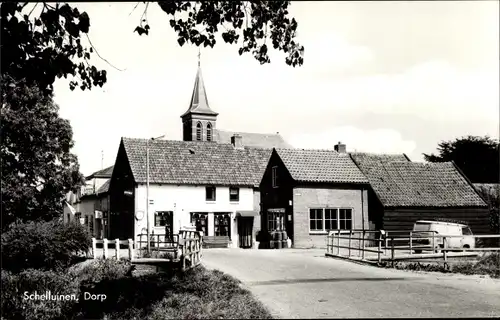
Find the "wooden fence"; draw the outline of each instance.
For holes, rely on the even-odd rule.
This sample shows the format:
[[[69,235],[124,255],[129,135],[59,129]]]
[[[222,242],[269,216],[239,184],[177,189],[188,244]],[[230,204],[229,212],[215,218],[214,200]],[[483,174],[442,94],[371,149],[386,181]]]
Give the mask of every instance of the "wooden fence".
[[[180,265],[183,271],[201,264],[202,252],[202,236],[200,232],[191,230],[180,230],[179,233],[171,237],[161,234],[151,235],[149,241],[150,241],[151,253],[149,254],[145,251],[147,247],[147,235],[142,234],[138,235],[138,240],[134,242],[132,239],[124,240],[117,239],[113,240],[104,239],[100,241],[92,237],[92,256],[94,259],[103,258],[105,259],[114,258],[118,260],[122,258],[129,260],[134,264],[158,265]],[[96,247],[102,245],[102,253]],[[114,251],[114,255],[110,255],[110,249]]]
[[[474,238],[475,245],[471,248],[463,247],[452,247],[448,245],[452,238],[464,238],[464,236],[447,236],[439,235],[435,233],[412,231],[396,231],[386,232],[383,230],[376,231],[362,230],[339,230],[335,231],[331,231],[327,237],[327,256],[340,257],[355,260],[360,260],[368,262],[397,261],[442,262],[447,263],[449,258],[472,257],[476,257],[479,252],[485,252],[500,251],[500,245],[496,246],[483,246],[477,245],[486,239],[500,239],[500,235],[475,235],[465,236]],[[417,243],[421,238],[429,238],[429,244]]]

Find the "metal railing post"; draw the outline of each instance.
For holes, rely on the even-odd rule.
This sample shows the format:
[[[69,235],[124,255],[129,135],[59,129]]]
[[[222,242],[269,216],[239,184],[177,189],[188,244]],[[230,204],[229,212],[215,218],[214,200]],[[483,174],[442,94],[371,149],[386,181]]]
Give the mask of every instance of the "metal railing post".
[[[391,261],[393,267],[394,265],[395,250],[394,248],[394,237],[391,237]]]
[[[357,238],[356,236],[358,243],[358,249],[357,254],[358,252],[357,256],[359,257],[361,254],[361,240],[359,235]],[[357,232],[358,234],[360,233],[358,232]]]
[[[349,249],[348,247],[348,256],[350,259],[351,253],[351,242],[352,234],[352,230],[350,230],[349,234],[348,245]]]
[[[340,256],[340,230],[337,230],[337,250],[338,254],[336,255]]]
[[[435,232],[432,232],[432,247],[431,249],[432,253],[435,253],[436,246],[435,245]]]
[[[382,237],[382,233],[380,233],[378,241],[378,263],[381,263],[381,259],[382,243],[383,239]]]
[[[410,234],[409,245],[410,254],[411,256],[413,251],[412,246],[412,233],[410,230]]]
[[[361,254],[363,261],[365,257],[365,230],[363,230],[362,235],[362,249]]]
[[[447,238],[445,237],[443,237],[443,257],[445,262],[447,262]]]

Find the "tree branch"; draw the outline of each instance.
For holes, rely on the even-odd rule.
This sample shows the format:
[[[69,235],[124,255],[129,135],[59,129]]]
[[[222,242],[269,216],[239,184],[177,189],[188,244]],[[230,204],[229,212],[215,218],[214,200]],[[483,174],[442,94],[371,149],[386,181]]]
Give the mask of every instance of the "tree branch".
[[[115,69],[119,71],[123,71],[127,69],[123,69],[123,70],[118,68],[113,65],[107,60],[100,55],[95,47],[92,43],[88,34],[85,34],[89,43],[95,52],[98,56],[98,57],[104,61],[109,65]]]
[[[40,2],[36,2],[32,9],[31,10],[28,15],[28,19],[32,13],[39,3]]]
[[[129,16],[133,13],[140,3],[141,2],[137,2],[137,3],[129,14]]]

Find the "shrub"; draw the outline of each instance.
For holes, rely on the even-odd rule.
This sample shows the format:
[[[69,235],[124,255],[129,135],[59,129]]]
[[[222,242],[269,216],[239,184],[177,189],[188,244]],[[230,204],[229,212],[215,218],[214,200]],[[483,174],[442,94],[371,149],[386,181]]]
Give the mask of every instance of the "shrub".
[[[2,242],[1,246],[2,254],[2,268],[15,272],[31,268],[49,270],[49,269],[58,270],[68,267],[71,263],[74,256],[80,253],[86,253],[91,245],[91,238],[81,225],[75,223],[65,224],[56,220],[48,222],[32,222],[13,225],[6,233],[2,234]]]
[[[120,260],[120,261],[108,259],[97,259],[95,260],[90,260],[84,264],[81,268],[76,269],[72,269],[69,274],[75,277],[80,283],[93,282],[100,282],[104,280],[108,280],[119,279],[126,276],[131,274],[133,267],[130,262]]]
[[[28,296],[36,293],[42,295],[49,291],[53,297],[56,295],[73,295],[76,299],[78,296],[78,284],[70,275],[53,271],[46,271],[31,269],[15,274],[2,270],[1,275],[2,291],[1,298],[2,319],[25,319],[30,320],[61,319],[65,319],[77,301],[73,300],[39,300],[25,299],[25,292]]]

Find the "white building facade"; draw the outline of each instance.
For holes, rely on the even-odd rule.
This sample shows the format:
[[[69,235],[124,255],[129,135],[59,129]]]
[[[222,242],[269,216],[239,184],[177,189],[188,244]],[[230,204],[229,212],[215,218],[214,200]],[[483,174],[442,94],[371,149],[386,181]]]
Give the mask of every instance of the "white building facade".
[[[260,205],[252,187],[247,187],[174,185],[165,185],[149,184],[149,215],[151,230],[151,234],[165,234],[167,228],[174,234],[178,234],[180,228],[191,227],[198,227],[208,237],[220,237],[225,236],[229,237],[229,246],[235,248],[241,246],[238,229],[238,221],[242,214],[249,216],[258,216]],[[134,235],[147,234],[147,219],[146,215],[147,197],[147,188],[145,184],[139,184],[135,191],[135,218]],[[211,194],[215,190],[215,197],[207,198],[207,193]],[[255,239],[255,233],[252,237],[252,243]],[[230,189],[232,194],[230,197]]]

